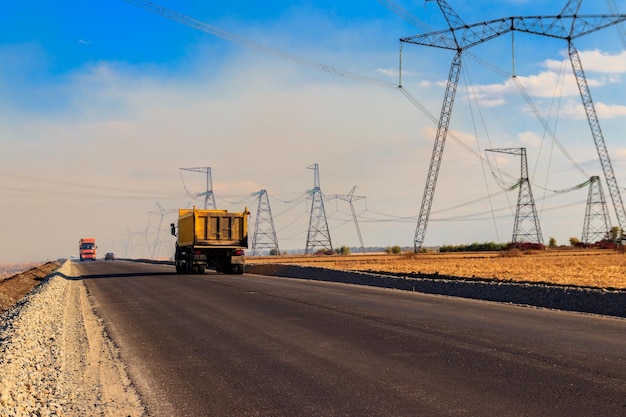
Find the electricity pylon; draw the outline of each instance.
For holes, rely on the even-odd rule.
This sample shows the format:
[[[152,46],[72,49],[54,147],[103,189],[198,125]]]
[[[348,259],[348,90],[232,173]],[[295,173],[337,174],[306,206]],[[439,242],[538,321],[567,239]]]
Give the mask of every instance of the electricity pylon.
[[[504,148],[502,149],[487,149],[486,152],[496,152],[521,156],[521,175],[517,185],[519,189],[512,240],[513,243],[539,243],[543,244],[543,239],[535,204],[528,175],[526,148]]]
[[[314,170],[314,187],[310,192],[312,200],[310,216],[305,253],[308,254],[317,247],[321,247],[325,250],[333,250],[326,216],[324,206],[324,199],[320,188],[319,165],[316,163],[306,168]]]
[[[570,59],[595,143],[619,223],[622,230],[626,225],[626,214],[593,104],[578,53],[572,41],[583,36],[626,21],[626,14],[598,15],[577,15],[582,0],[569,0],[559,15],[549,16],[507,17],[468,25],[455,13],[445,0],[426,0],[436,1],[448,25],[448,29],[428,33],[400,39],[402,42],[447,49],[455,52],[451,66],[443,102],[429,169],[427,177],[415,235],[414,248],[417,253],[422,248],[431,209],[445,142],[447,135],[461,68],[463,51],[487,41],[515,31],[561,39],[567,41]]]
[[[590,178],[589,189],[586,207],[583,229],[581,239],[581,243],[595,243],[605,239],[610,236],[611,225],[606,203],[602,188],[601,182],[599,176],[594,176]]]
[[[206,191],[195,195],[193,197],[204,196],[204,209],[209,209],[209,205],[211,209],[217,209],[214,193],[213,193],[211,167],[193,167],[191,168],[180,168],[181,171],[188,171],[204,173],[206,174]]]
[[[159,239],[160,239],[160,234],[162,227],[164,216],[167,214],[177,213],[179,211],[176,209],[165,209],[157,202],[156,204],[159,210],[158,212],[149,212],[152,214],[160,215],[159,223],[156,229],[157,230],[155,238],[153,244],[152,252],[154,257],[158,257],[159,253],[159,247],[161,243]]]
[[[354,192],[356,191],[357,186],[355,185],[347,195],[338,195],[340,194],[329,195],[325,198],[328,200],[333,199],[337,199],[345,201],[349,203],[353,219],[359,240],[361,250],[364,250],[364,245],[356,214],[354,208],[353,201],[364,199],[367,197],[363,196],[354,196]]]
[[[252,256],[259,255],[263,249],[269,249],[271,254],[273,250],[276,255],[280,254],[277,237],[272,216],[267,190],[263,189],[258,192],[259,198],[252,245]]]

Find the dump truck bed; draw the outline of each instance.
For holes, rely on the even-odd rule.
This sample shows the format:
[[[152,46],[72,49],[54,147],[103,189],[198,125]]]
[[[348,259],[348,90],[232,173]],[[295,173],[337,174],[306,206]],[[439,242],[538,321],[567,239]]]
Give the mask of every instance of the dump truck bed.
[[[178,236],[178,246],[191,246],[247,248],[248,244],[247,219],[247,213],[231,213],[225,210],[205,210],[192,208],[194,209],[179,209]]]

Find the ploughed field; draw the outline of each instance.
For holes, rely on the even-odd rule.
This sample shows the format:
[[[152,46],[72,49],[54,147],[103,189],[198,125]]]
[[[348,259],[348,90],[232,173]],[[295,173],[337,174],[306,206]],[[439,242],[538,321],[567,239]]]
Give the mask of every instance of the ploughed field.
[[[249,257],[247,262],[253,264],[283,263],[343,270],[375,272],[379,273],[441,275],[463,278],[478,278],[522,282],[546,283],[562,285],[614,289],[626,289],[626,254],[611,250],[553,250],[521,252],[521,251],[455,253],[405,254],[396,255],[382,254],[358,254],[346,256],[326,256],[322,255]]]

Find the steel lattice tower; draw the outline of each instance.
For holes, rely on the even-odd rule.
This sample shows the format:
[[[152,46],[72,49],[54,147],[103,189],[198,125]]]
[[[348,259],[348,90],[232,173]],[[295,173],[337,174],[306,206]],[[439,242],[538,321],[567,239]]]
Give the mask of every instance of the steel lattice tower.
[[[204,196],[204,209],[217,209],[214,193],[213,193],[211,167],[194,167],[192,168],[180,168],[181,171],[188,171],[204,173],[206,174],[206,191],[202,193],[195,195],[195,197],[200,196]]]
[[[356,184],[347,195],[342,195],[336,194],[327,196],[327,200],[333,199],[337,199],[345,201],[349,203],[352,215],[356,230],[359,240],[361,250],[364,250],[364,245],[360,229],[358,223],[357,215],[354,209],[353,201],[364,199],[367,197],[363,196],[355,196],[354,193],[357,187]]]
[[[589,190],[586,207],[585,216],[581,240],[582,243],[595,243],[608,238],[610,235],[611,225],[606,202],[602,188],[601,182],[599,176],[594,176],[590,178],[589,186]]]
[[[446,29],[400,39],[400,42],[409,43],[445,49],[455,52],[450,70],[428,173],[414,240],[415,251],[418,252],[424,241],[445,143],[447,135],[462,63],[462,53],[468,49],[487,41],[515,31],[561,39],[567,41],[570,60],[580,93],[614,207],[620,228],[626,228],[626,213],[603,136],[591,97],[578,52],[574,46],[573,40],[608,27],[626,21],[626,14],[598,15],[582,15],[578,14],[582,0],[568,0],[559,14],[551,16],[511,16],[467,25],[444,0],[427,0],[437,3],[448,25]]]
[[[279,248],[269,201],[267,190],[263,189],[258,192],[259,198],[254,232],[252,244],[252,256],[259,255],[263,249],[270,249],[270,255],[273,250],[276,255],[280,254]]]
[[[324,199],[321,190],[320,185],[319,168],[317,163],[307,167],[307,169],[314,169],[314,188],[310,191],[312,200],[309,225],[308,230],[305,254],[311,253],[316,247],[320,247],[326,250],[333,250],[326,216],[324,206]]]
[[[502,149],[487,149],[486,152],[496,152],[521,156],[521,176],[517,184],[519,189],[512,240],[513,243],[539,243],[543,244],[543,239],[535,204],[528,175],[526,148],[504,148]]]

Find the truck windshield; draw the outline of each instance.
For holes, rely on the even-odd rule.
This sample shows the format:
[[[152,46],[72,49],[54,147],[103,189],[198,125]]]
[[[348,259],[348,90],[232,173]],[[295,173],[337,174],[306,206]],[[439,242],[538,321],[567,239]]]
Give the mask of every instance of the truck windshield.
[[[91,244],[85,244],[81,245],[81,249],[93,249],[94,247],[94,245],[90,243]]]

